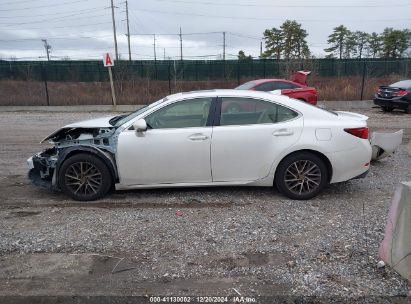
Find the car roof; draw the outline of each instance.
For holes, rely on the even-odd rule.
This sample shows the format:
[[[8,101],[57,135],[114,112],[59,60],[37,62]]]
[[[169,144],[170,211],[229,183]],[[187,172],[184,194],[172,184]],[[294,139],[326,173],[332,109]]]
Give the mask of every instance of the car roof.
[[[259,98],[272,99],[274,95],[269,92],[249,90],[224,89],[214,89],[212,90],[203,90],[184,92],[174,94],[167,96],[168,101],[169,100],[179,99],[186,96],[187,98],[194,97],[217,97],[215,96],[224,97],[230,96],[233,97],[254,97]],[[287,96],[281,96],[287,98]]]
[[[255,82],[253,83],[260,84],[270,82],[277,81],[282,82],[286,82],[288,83],[299,84],[292,81],[284,79],[255,79],[257,80],[253,80],[249,82]]]

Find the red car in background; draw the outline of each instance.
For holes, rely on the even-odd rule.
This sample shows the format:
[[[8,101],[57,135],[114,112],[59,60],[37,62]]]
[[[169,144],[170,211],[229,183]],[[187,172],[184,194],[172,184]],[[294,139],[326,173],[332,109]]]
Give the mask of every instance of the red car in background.
[[[250,81],[243,84],[234,89],[245,90],[270,91],[281,90],[281,95],[285,95],[290,97],[304,101],[313,105],[317,105],[317,90],[312,87],[308,87],[306,81],[308,75],[312,72],[306,71],[299,71],[292,75],[291,80],[279,79],[262,79]]]

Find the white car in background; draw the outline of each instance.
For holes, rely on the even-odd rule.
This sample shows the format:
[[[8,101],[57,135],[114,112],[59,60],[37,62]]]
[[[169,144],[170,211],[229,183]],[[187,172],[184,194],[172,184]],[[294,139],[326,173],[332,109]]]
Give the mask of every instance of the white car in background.
[[[272,187],[276,185],[280,192],[292,199],[309,199],[320,193],[328,183],[336,183],[364,176],[368,172],[371,155],[371,148],[368,138],[367,117],[359,114],[344,112],[330,112],[287,97],[264,92],[237,90],[210,90],[175,94],[167,97],[127,115],[101,118],[68,125],[54,132],[45,139],[53,143],[53,147],[35,155],[28,160],[29,176],[35,184],[60,189],[75,200],[94,200],[102,197],[113,187],[118,190],[148,188],[239,185]]]

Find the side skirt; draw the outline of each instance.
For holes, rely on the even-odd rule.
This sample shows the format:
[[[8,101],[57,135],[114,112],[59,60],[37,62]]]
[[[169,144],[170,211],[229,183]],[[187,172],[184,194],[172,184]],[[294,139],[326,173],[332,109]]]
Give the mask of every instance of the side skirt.
[[[258,186],[271,187],[273,186],[272,182],[270,183],[265,182],[265,180],[260,180],[256,181],[252,181],[230,182],[221,182],[199,183],[170,183],[158,184],[136,185],[123,185],[120,183],[115,184],[116,191],[117,190],[145,189],[166,188],[191,187],[203,187],[226,186]]]

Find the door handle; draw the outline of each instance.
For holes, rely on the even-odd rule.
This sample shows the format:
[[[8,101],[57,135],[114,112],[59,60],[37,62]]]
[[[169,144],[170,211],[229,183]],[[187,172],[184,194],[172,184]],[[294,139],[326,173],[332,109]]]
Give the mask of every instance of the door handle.
[[[197,134],[192,134],[192,135],[188,137],[191,141],[201,141],[209,139],[207,138],[209,137],[205,135],[200,133],[195,133]]]
[[[285,129],[277,129],[279,130],[275,130],[272,134],[275,136],[290,136],[294,134],[295,133],[291,130]]]

